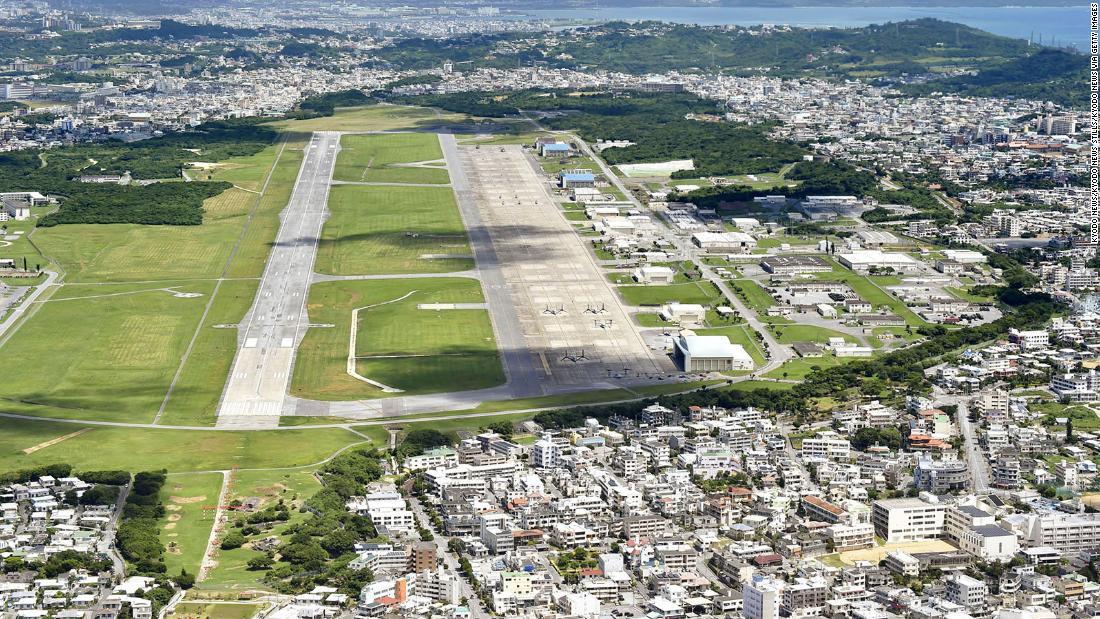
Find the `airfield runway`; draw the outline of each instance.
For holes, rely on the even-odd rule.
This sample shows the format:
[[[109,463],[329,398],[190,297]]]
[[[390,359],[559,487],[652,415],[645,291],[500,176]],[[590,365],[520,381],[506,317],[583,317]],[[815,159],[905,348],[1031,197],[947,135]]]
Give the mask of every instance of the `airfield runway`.
[[[269,256],[253,306],[239,325],[237,354],[219,405],[217,426],[224,427],[260,428],[277,426],[285,403],[295,352],[308,327],[306,304],[319,239],[325,216],[331,177],[339,148],[340,134],[333,132],[315,132],[310,140],[288,205],[281,214],[281,222],[274,246]]]

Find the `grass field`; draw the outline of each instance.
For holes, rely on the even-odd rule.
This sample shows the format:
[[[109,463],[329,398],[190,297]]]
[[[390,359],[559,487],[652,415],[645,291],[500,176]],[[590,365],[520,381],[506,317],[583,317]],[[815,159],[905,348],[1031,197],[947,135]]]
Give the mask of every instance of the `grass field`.
[[[213,524],[214,509],[203,509],[217,504],[223,477],[220,473],[171,474],[162,488],[160,497],[165,506],[167,514],[161,521],[161,542],[166,546],[165,561],[169,574],[178,574],[182,568],[193,575],[198,573]]]
[[[734,293],[741,297],[744,302],[759,315],[766,315],[768,309],[774,305],[775,301],[761,286],[754,281],[746,279],[739,279],[731,283]]]
[[[272,122],[271,126],[284,131],[300,132],[323,131],[376,131],[414,129],[425,131],[455,123],[465,122],[469,120],[466,116],[427,108],[386,105],[370,106],[338,109],[333,116],[299,120],[285,120]]]
[[[5,410],[35,415],[114,421],[151,422],[160,404],[215,284],[204,282],[161,282],[142,284],[63,286],[0,349],[0,358],[19,367],[0,384],[0,398],[8,401]],[[194,293],[200,297],[178,298],[175,293]]]
[[[674,301],[697,304],[708,305],[721,298],[721,294],[712,283],[697,281],[683,284],[663,285],[624,285],[618,287],[619,293],[627,304],[634,306],[659,305]]]
[[[134,471],[164,469],[173,472],[221,470],[238,466],[242,468],[292,467],[311,465],[324,460],[343,447],[364,441],[362,437],[341,428],[257,431],[176,430],[120,427],[94,427],[68,423],[0,418],[0,470],[14,470],[51,463],[70,463],[79,470],[120,469]],[[23,453],[25,449],[72,433],[84,427],[92,427],[90,431],[29,454]]]
[[[439,160],[443,157],[437,136],[431,133],[387,133],[389,134],[347,135],[341,138],[341,149],[334,169],[334,179],[345,181],[387,182],[445,184],[449,182],[449,174],[443,168],[405,167],[396,164],[406,164]]]
[[[176,619],[250,619],[261,609],[262,605],[236,602],[229,603],[183,602],[176,605],[173,612],[166,616]]]
[[[237,348],[237,328],[218,328],[217,325],[236,324],[244,317],[250,307],[259,284],[257,280],[222,281],[214,302],[205,320],[199,328],[195,344],[166,405],[160,423],[171,425],[213,425],[216,420],[216,409],[230,370]]]
[[[346,186],[332,187],[329,204],[332,215],[324,226],[319,246],[316,269],[323,273],[343,275],[389,273],[428,273],[464,270],[473,267],[473,258],[427,258],[428,255],[467,256],[470,252],[464,227],[451,189],[446,187]]]
[[[423,303],[483,303],[480,285],[476,280],[461,278],[428,278],[423,279],[329,282],[313,285],[309,305],[312,320],[337,325],[330,329],[311,329],[300,347],[290,393],[298,396],[328,400],[367,398],[385,396],[380,390],[347,374],[346,367],[352,312],[357,308],[386,303],[360,312],[357,351],[359,374],[415,394],[499,385],[504,379],[486,310],[419,310],[416,305]],[[395,358],[367,360],[364,356],[403,355]]]
[[[204,224],[197,226],[148,226],[133,224],[73,224],[40,229],[33,237],[36,244],[64,270],[66,282],[105,282],[217,278],[225,270],[234,246],[240,237],[241,244],[227,275],[239,277],[257,277],[261,273],[278,223],[277,216],[288,200],[301,162],[301,142],[295,139],[288,143],[272,176],[271,185],[256,209],[256,216],[250,224],[249,215],[256,203],[257,195],[235,188],[209,199],[204,205]],[[250,157],[232,159],[212,174],[215,180],[241,181],[241,186],[258,191],[281,147],[273,145]]]
[[[804,378],[815,368],[826,368],[844,364],[857,358],[839,358],[829,355],[818,358],[797,358],[789,360],[776,369],[765,374],[767,378],[799,380]]]
[[[778,341],[783,344],[791,344],[799,342],[810,342],[822,344],[827,344],[831,337],[842,337],[846,342],[858,343],[858,339],[845,333],[817,326],[793,324],[794,325],[782,325],[774,327],[773,331],[777,336]]]
[[[285,531],[309,517],[298,510],[302,503],[321,487],[314,474],[316,468],[308,467],[304,469],[264,471],[240,471],[234,478],[233,490],[226,499],[260,498],[262,509],[281,500],[290,506],[291,520],[276,525],[264,535],[282,536]],[[202,590],[237,590],[260,587],[259,580],[265,572],[246,569],[248,560],[263,553],[252,549],[247,544],[241,548],[229,550],[218,550],[215,556],[216,565],[208,572],[207,577],[197,586]]]

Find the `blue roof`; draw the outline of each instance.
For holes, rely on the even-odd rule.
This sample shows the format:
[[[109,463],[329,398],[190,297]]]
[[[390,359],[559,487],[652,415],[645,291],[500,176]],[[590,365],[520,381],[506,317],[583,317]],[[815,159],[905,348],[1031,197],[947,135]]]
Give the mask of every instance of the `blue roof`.
[[[551,144],[547,144],[543,146],[543,150],[559,150],[566,151],[570,150],[569,145],[564,143],[553,143]]]
[[[594,174],[590,173],[562,173],[562,178],[566,180],[594,180]]]

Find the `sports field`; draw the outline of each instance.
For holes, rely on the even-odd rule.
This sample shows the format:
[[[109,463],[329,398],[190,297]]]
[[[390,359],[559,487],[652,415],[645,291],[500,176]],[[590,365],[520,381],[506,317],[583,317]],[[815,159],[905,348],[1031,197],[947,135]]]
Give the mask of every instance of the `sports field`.
[[[334,178],[341,181],[445,184],[449,182],[449,176],[445,168],[429,166],[427,162],[438,162],[443,157],[437,136],[433,133],[384,133],[386,134],[346,135],[341,138],[341,148],[334,171]]]
[[[321,273],[341,275],[424,273],[457,271],[471,268],[473,264],[465,231],[452,191],[449,187],[375,186],[344,185],[332,187],[329,204],[332,215],[323,227],[315,269]]]
[[[428,278],[422,279],[329,282],[313,285],[309,301],[311,321],[335,324],[334,328],[311,329],[299,348],[291,389],[292,395],[323,400],[343,400],[386,396],[377,388],[348,374],[347,369],[353,310],[360,309],[356,347],[356,366],[358,374],[410,393],[425,393],[486,387],[502,383],[504,378],[487,310],[481,309],[418,309],[419,304],[480,303],[484,300],[477,280],[462,278]]]

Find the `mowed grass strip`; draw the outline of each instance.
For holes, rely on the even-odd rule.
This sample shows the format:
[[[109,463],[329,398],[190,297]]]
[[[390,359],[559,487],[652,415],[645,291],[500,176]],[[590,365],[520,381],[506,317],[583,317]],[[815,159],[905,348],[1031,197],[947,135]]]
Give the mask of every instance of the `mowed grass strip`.
[[[343,185],[331,188],[329,207],[332,215],[323,227],[315,269],[322,273],[338,275],[428,273],[457,271],[472,268],[473,262],[466,234],[451,188]]]
[[[37,313],[0,348],[0,359],[14,369],[0,385],[0,399],[7,399],[5,411],[19,403],[27,414],[106,421],[150,422],[157,411],[215,284],[205,282],[168,282],[114,286],[66,285],[38,308]],[[159,287],[201,295],[183,299]]]
[[[344,447],[363,442],[363,438],[342,428],[254,431],[182,430],[124,427],[84,426],[78,424],[20,419],[0,418],[0,470],[10,471],[56,463],[70,463],[78,470],[119,469],[133,471],[164,469],[173,472],[224,470],[238,465],[241,469],[308,466],[318,463]],[[28,455],[22,451],[28,447],[69,434],[83,427],[91,427],[89,431]],[[19,410],[5,406],[6,411],[23,413]]]
[[[222,282],[206,320],[200,327],[194,346],[158,423],[168,425],[215,425],[217,407],[237,350],[238,328],[219,328],[219,325],[235,325],[241,321],[251,306],[259,284],[258,280],[228,280]]]
[[[165,559],[169,574],[178,574],[182,568],[193,575],[198,573],[214,520],[214,510],[203,508],[217,506],[223,478],[222,473],[206,473],[180,474],[169,476],[159,495],[167,512],[160,522],[161,529],[160,538],[166,548]]]
[[[315,284],[310,291],[309,308],[311,321],[335,324],[334,328],[311,328],[300,346],[294,369],[291,392],[295,396],[324,400],[341,400],[382,397],[389,395],[347,374],[347,360],[353,310],[372,305],[376,306],[360,312],[356,354],[359,374],[414,394],[486,387],[502,383],[504,378],[487,310],[421,310],[416,305],[427,303],[481,303],[483,299],[479,281],[461,278],[426,278],[422,279],[331,282]]]
[[[437,135],[430,133],[391,133],[387,134],[349,135],[341,137],[341,148],[334,170],[334,179],[342,181],[389,182],[443,184],[449,183],[449,175],[445,169],[410,167],[398,165],[439,160],[443,157]]]

